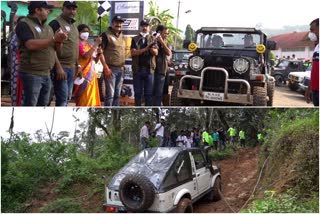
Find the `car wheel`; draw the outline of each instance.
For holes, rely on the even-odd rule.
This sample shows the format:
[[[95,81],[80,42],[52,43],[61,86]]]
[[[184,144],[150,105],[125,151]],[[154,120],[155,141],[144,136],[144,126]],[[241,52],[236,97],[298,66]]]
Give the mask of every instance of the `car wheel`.
[[[273,81],[269,81],[267,84],[267,93],[269,100],[267,102],[267,106],[273,106],[274,93],[275,87],[275,82]]]
[[[283,76],[279,75],[275,75],[276,85],[276,86],[280,86],[280,87],[284,85],[284,80]]]
[[[155,197],[155,193],[154,186],[150,180],[145,176],[140,174],[130,174],[123,178],[123,179],[120,184],[119,188],[120,192],[120,199],[123,204],[128,210],[130,212],[141,212],[145,211],[151,206],[153,202]]]
[[[193,212],[192,201],[190,199],[186,198],[181,198],[179,202],[175,211],[177,213],[191,213]]]
[[[267,91],[266,87],[262,87],[256,86],[253,89],[253,106],[267,106],[267,101],[266,97],[267,95]]]
[[[221,200],[222,196],[221,195],[222,190],[221,185],[221,178],[219,177],[217,177],[211,191],[209,192],[208,197],[209,201],[217,201]]]
[[[180,81],[176,81],[175,83],[174,81],[173,87],[171,92],[171,96],[170,105],[173,106],[183,106],[183,101],[182,99],[178,97],[178,93]]]
[[[291,91],[296,91],[299,87],[298,88],[297,84],[295,84],[289,83],[289,87]]]

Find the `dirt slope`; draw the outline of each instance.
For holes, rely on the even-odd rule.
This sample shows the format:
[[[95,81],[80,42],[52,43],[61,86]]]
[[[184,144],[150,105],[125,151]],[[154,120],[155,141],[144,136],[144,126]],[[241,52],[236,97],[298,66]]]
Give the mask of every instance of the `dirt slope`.
[[[222,185],[222,191],[226,201],[227,201],[235,212],[238,212],[245,203],[249,197],[256,183],[258,175],[258,158],[259,148],[248,148],[239,150],[235,155],[233,155],[230,159],[214,162],[221,167]],[[222,199],[220,201],[211,203],[204,201],[200,201],[194,204],[194,212],[201,213],[229,213],[233,212]]]
[[[230,159],[213,162],[221,167],[222,187],[223,195],[233,209],[238,213],[239,210],[248,199],[253,189],[257,179],[258,159],[259,148],[247,148],[238,150]],[[74,192],[77,192],[77,196],[81,196],[78,201],[87,212],[105,212],[102,208],[104,193],[100,192],[89,197],[88,198],[87,192],[88,190],[82,186],[76,186]],[[33,199],[27,212],[37,213],[40,208],[46,205],[57,198],[57,195],[54,191],[56,185],[52,183],[45,188],[43,188],[37,198]],[[194,212],[201,213],[231,213],[232,211],[223,200],[211,203],[202,200],[194,204]]]

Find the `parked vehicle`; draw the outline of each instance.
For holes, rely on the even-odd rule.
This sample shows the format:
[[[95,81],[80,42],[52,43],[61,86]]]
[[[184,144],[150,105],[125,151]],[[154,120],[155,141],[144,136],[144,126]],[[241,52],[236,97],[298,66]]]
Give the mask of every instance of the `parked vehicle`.
[[[311,67],[310,65],[309,67],[307,67],[306,71],[300,71],[294,72],[290,72],[288,77],[289,79],[289,83],[288,85],[291,90],[294,91],[298,90],[300,86],[299,85],[303,80],[306,75],[309,75],[310,77]]]
[[[307,90],[308,86],[309,88],[311,78],[311,74],[310,72],[306,72],[304,77],[303,78],[302,82],[300,83],[299,84],[299,88],[302,94],[304,95],[306,90]]]
[[[168,74],[169,72],[169,81],[171,85],[175,80],[179,80],[182,76],[186,75],[186,74],[188,67],[188,58],[192,56],[192,52],[191,52],[187,50],[174,50],[173,52],[172,50],[172,55],[171,59],[169,63]]]
[[[306,69],[307,68],[302,60],[290,60],[284,59],[286,60],[282,60],[273,68],[272,69],[271,75],[275,78],[276,82],[276,86],[281,86],[286,85],[286,80],[287,82],[289,78],[288,77],[290,72],[299,71],[305,71]]]
[[[233,103],[245,105],[262,106],[272,106],[275,80],[270,74],[271,66],[268,64],[270,56],[269,51],[276,49],[276,43],[272,41],[267,41],[267,37],[262,31],[252,28],[236,28],[214,27],[204,27],[196,31],[196,39],[194,44],[189,41],[184,41],[184,47],[193,52],[193,56],[189,58],[188,65],[188,75],[183,76],[180,81],[177,81],[173,86],[171,101],[171,106],[200,105],[211,105],[215,103]]]
[[[189,149],[177,147],[160,147],[146,149],[142,151],[135,157],[114,176],[108,186],[106,184],[106,202],[104,206],[108,212],[171,212],[193,212],[192,203],[204,197],[211,201],[221,200],[221,180],[220,169],[212,164],[207,155],[206,151],[201,149],[195,148]]]

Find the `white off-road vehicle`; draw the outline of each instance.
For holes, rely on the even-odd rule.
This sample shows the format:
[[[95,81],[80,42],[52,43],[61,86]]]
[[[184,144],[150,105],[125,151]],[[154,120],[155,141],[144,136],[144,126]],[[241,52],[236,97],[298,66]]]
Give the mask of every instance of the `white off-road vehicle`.
[[[106,191],[106,202],[104,206],[107,212],[193,212],[192,204],[205,196],[210,201],[216,201],[221,199],[221,180],[220,169],[216,166],[212,165],[205,150],[195,148],[189,149],[177,147],[169,148],[162,147],[160,148],[151,148],[143,150],[116,174],[108,185],[105,185]]]

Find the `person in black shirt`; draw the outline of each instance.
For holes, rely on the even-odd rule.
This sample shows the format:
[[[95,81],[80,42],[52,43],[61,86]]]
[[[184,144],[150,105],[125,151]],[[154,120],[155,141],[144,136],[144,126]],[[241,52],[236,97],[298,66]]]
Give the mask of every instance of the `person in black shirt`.
[[[155,64],[155,60],[154,56],[158,55],[158,50],[157,50],[149,33],[150,27],[148,20],[142,20],[140,23],[140,32],[137,36],[133,37],[131,45],[131,53],[133,60],[132,64],[133,74],[133,81],[135,97],[135,105],[140,107],[142,103],[141,98],[142,94],[144,94],[145,100],[145,106],[152,106],[152,95],[154,75]]]
[[[157,38],[157,46],[159,47],[158,52],[158,54],[156,58],[156,66],[154,80],[154,89],[153,93],[154,97],[154,106],[161,106],[162,98],[163,96],[165,79],[168,67],[168,62],[167,57],[171,56],[172,54],[170,49],[168,46],[167,41],[167,37],[169,33],[169,31],[168,27],[161,25],[159,25],[156,30],[156,32],[160,34]]]

